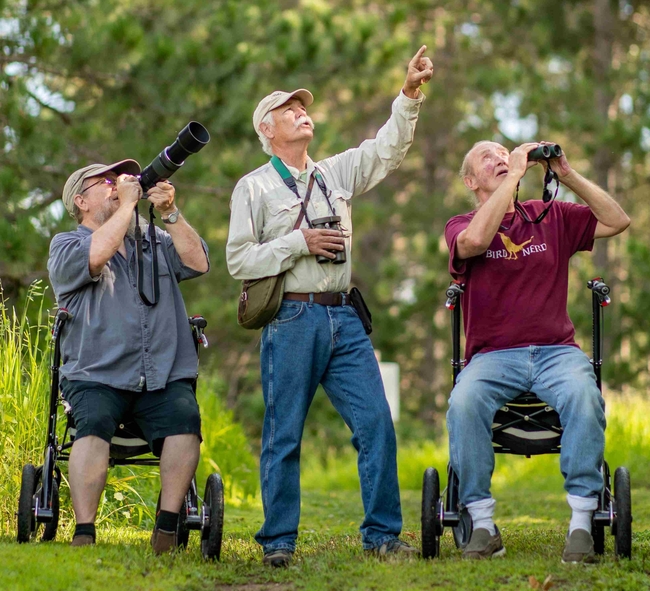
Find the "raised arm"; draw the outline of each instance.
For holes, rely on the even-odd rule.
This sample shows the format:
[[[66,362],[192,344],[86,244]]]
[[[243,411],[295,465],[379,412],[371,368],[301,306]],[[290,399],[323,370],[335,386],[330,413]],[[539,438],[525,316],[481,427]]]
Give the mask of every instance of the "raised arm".
[[[630,219],[618,203],[605,191],[595,184],[583,177],[570,166],[564,153],[561,157],[550,161],[551,168],[558,174],[559,180],[571,190],[587,204],[598,221],[595,232],[594,238],[612,237],[622,232],[630,226]]]
[[[391,117],[377,133],[374,139],[365,140],[359,147],[351,149],[319,162],[320,166],[338,179],[340,185],[354,195],[358,195],[368,191],[399,167],[412,143],[420,107],[425,97],[418,88],[433,76],[433,66],[431,60],[423,55],[427,47],[423,45],[409,62],[406,79],[400,94],[393,103]]]
[[[165,228],[171,237],[175,249],[184,265],[196,271],[203,273],[207,272],[209,268],[209,263],[199,236],[179,212],[177,223],[167,224]],[[178,211],[174,202],[175,198],[175,189],[171,183],[165,182],[159,182],[147,192],[148,199],[165,219],[171,214]]]

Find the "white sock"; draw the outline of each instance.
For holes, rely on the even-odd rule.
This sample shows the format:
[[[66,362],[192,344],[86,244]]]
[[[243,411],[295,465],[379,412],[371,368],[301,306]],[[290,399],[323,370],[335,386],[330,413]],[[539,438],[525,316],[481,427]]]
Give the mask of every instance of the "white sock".
[[[481,528],[488,530],[491,536],[495,536],[496,532],[495,526],[493,518],[496,501],[492,498],[487,498],[467,504],[467,509],[471,516],[474,530]]]
[[[572,510],[572,514],[569,529],[569,536],[575,529],[582,529],[591,532],[592,520],[593,512],[597,509],[598,503],[598,499],[593,497],[582,497],[570,494],[567,494],[567,501]]]

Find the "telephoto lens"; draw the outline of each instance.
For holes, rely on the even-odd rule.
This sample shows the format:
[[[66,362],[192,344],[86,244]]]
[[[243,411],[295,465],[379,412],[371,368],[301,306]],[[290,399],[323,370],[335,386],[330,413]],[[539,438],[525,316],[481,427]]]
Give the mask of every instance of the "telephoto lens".
[[[198,152],[210,141],[210,135],[206,128],[196,121],[192,121],[181,130],[173,144],[167,147],[147,166],[143,170],[138,177],[143,190],[143,199],[147,198],[146,192],[158,182],[168,178],[181,167],[188,156]]]
[[[528,153],[528,160],[548,160],[554,158],[560,157],[562,155],[562,151],[561,147],[557,144],[551,144],[547,145],[541,145],[534,149]]]
[[[311,222],[313,229],[328,229],[341,231],[340,220],[341,222],[341,216],[329,216],[316,219]],[[336,255],[336,259],[330,259],[322,255],[316,255],[316,259],[319,264],[322,264],[331,262],[334,264],[342,264],[346,262],[346,253],[344,249],[343,251],[329,251]]]

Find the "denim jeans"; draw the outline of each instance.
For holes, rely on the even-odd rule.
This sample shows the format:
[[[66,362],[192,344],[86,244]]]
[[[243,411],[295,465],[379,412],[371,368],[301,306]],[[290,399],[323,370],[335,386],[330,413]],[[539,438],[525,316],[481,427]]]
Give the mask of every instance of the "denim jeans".
[[[312,303],[285,300],[273,321],[263,329],[261,349],[261,370],[265,410],[260,467],[262,495],[265,522],[255,537],[267,553],[277,549],[295,550],[300,514],[300,466],[301,440],[307,413],[317,388],[321,384],[335,408],[352,432],[352,443],[358,453],[358,467],[365,517],[360,528],[364,548],[374,548],[398,536],[402,526],[401,510],[397,477],[395,433],[378,366],[371,343],[353,306],[332,307]]]
[[[595,497],[602,490],[603,482],[600,470],[604,452],[605,404],[597,385],[594,372],[588,358],[580,349],[570,346],[530,346],[475,355],[465,369],[461,371],[451,395],[447,417],[450,445],[450,462],[459,479],[459,500],[464,505],[490,497],[490,484],[494,466],[491,426],[495,411],[522,392],[531,392],[558,412],[563,429],[560,464],[567,493],[582,497]]]

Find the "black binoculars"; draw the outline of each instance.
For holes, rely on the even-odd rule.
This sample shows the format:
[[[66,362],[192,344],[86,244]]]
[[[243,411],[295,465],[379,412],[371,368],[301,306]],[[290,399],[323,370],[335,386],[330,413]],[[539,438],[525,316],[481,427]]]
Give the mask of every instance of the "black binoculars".
[[[561,147],[557,144],[549,144],[547,145],[541,145],[537,147],[528,153],[528,160],[547,160],[560,157],[562,155],[562,151]]]
[[[326,229],[342,231],[341,224],[340,226],[341,216],[328,216],[312,220],[311,223],[313,229]],[[331,259],[322,255],[316,255],[316,259],[319,264],[322,264],[331,262],[334,264],[342,264],[346,262],[346,253],[344,249],[343,251],[328,251],[336,255],[335,259]]]
[[[160,181],[168,178],[181,167],[188,156],[198,152],[210,141],[210,135],[206,128],[196,121],[192,121],[181,130],[173,144],[165,148],[149,165],[144,168],[138,178],[143,191],[142,200],[147,198],[146,192]]]

